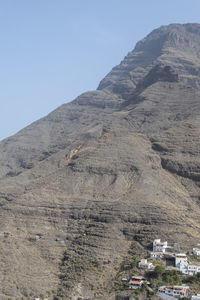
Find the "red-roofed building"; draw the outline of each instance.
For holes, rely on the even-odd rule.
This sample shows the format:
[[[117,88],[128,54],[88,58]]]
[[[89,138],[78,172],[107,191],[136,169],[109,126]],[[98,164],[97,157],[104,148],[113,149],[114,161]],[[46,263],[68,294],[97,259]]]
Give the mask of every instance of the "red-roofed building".
[[[181,285],[183,286],[161,286],[158,290],[160,293],[164,293],[172,296],[181,298],[187,296],[187,294],[189,287],[187,286]]]
[[[141,288],[143,284],[144,282],[145,284],[146,280],[143,276],[132,276],[128,283],[129,288],[136,289]]]

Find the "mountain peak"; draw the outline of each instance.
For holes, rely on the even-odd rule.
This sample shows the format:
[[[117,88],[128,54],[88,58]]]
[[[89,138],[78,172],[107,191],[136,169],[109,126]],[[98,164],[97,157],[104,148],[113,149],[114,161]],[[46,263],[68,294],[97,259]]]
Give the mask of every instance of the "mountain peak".
[[[42,294],[55,299],[114,299],[124,285],[121,281],[122,276],[127,278],[136,270],[137,260],[147,256],[150,243],[158,237],[169,241],[170,245],[178,244],[182,251],[190,251],[200,241],[200,157],[199,153],[200,143],[200,70],[200,24],[174,24],[157,29],[137,44],[134,50],[128,54],[121,64],[113,69],[100,84],[99,90],[86,92],[70,103],[64,104],[45,117],[35,122],[12,137],[0,142],[0,219],[1,231],[0,246],[1,252],[0,299],[30,299],[30,295],[36,296]],[[146,292],[140,296],[146,300]]]
[[[159,28],[154,30],[142,40],[137,43],[133,51],[130,52],[119,65],[112,69],[112,70],[100,83],[98,89],[102,90],[106,90],[119,95],[127,99],[134,91],[141,79],[145,77],[152,68],[159,63],[166,65],[171,66],[179,76],[179,79],[186,84],[200,90],[200,24],[172,24],[167,26],[162,26]]]
[[[143,39],[137,43],[134,50],[138,51],[145,50],[149,51],[151,47],[151,45],[154,45],[154,48],[165,47],[170,45],[173,47],[179,47],[184,45],[189,46],[193,46],[190,44],[188,45],[188,41],[192,41],[193,39],[194,45],[197,41],[196,39],[194,42],[194,36],[196,35],[200,36],[200,24],[192,24],[188,23],[190,24],[171,24],[166,26],[162,26],[154,30]],[[191,48],[187,50],[191,51],[192,47]]]

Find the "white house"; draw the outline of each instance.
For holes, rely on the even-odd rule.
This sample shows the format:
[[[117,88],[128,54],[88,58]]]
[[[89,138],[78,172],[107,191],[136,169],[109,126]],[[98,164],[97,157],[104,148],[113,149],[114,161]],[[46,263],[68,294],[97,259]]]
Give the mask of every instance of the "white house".
[[[175,265],[177,269],[181,272],[185,274],[188,274],[188,264],[187,257],[185,253],[179,253],[181,254],[176,254],[175,259]]]
[[[192,298],[190,299],[195,300],[200,300],[200,294],[196,294],[198,295],[192,295]]]
[[[198,248],[193,248],[193,254],[197,256],[200,256],[200,249]]]
[[[188,263],[186,254],[182,253],[178,254],[176,254],[175,259],[175,265],[178,270],[184,274],[190,275],[194,275],[198,273],[200,273],[200,265],[190,264]]]
[[[165,252],[167,247],[168,247],[167,242],[168,241],[163,242],[162,243],[160,239],[155,239],[153,242],[153,252],[163,252],[163,253]]]
[[[147,261],[147,259],[143,259],[138,263],[138,267],[142,269],[146,269],[153,270],[154,268],[153,264],[152,263]]]
[[[183,286],[162,286],[157,290],[161,293],[163,293],[176,297],[181,298],[186,296],[187,294],[187,292],[189,288],[188,286],[181,285]]]
[[[200,273],[200,265],[188,264],[188,273],[186,274],[190,275],[194,275],[198,273]]]
[[[158,258],[162,259],[164,257],[164,253],[162,252],[151,252],[150,254],[150,258],[155,259],[160,259]]]

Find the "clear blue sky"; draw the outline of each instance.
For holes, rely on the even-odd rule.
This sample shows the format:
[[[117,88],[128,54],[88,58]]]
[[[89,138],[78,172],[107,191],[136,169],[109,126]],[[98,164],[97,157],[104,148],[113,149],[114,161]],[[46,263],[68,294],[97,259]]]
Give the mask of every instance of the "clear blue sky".
[[[42,117],[61,104],[72,100],[81,93],[88,90],[96,89],[99,82],[110,70],[114,66],[119,63],[128,52],[134,48],[135,43],[157,27],[173,23],[182,23],[195,22],[200,23],[200,0],[194,0],[69,0],[0,0],[0,99],[1,103],[0,116],[0,140],[13,134],[25,126]]]

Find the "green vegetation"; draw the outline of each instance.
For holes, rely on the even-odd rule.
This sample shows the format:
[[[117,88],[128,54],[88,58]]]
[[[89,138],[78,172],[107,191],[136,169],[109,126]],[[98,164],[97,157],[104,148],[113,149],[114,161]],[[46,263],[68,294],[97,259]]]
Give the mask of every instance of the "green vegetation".
[[[182,276],[180,272],[175,270],[165,270],[164,266],[159,265],[155,267],[154,271],[148,271],[145,273],[145,277],[149,280],[152,286],[155,287],[162,284],[170,284],[168,285],[175,284],[181,284],[182,280]]]
[[[4,238],[8,238],[9,237],[9,233],[4,233]]]
[[[149,280],[152,286],[152,287],[156,287],[160,285],[174,285],[172,284],[178,285],[185,284],[189,286],[190,287],[190,291],[192,294],[197,293],[199,293],[200,289],[200,274],[199,274],[192,276],[186,276],[175,270],[165,270],[165,268],[161,266],[156,266],[155,270],[151,272],[149,271],[145,273],[145,277]]]
[[[200,256],[195,256],[197,255],[189,254],[191,255],[187,255],[189,261],[198,262],[200,262]]]
[[[51,295],[51,291],[46,291],[46,293],[49,297]]]
[[[190,287],[191,292],[194,293],[199,293],[200,289],[200,274],[198,274],[196,275],[183,277],[182,283],[183,282],[185,284],[189,285]]]
[[[183,280],[183,282],[188,284],[191,283],[189,284],[195,283],[199,283],[200,281],[200,274],[196,274],[198,275],[188,276],[186,276]]]
[[[148,297],[150,297],[156,295],[156,291],[155,293],[152,289],[152,291],[148,289],[147,291]]]
[[[128,253],[128,256],[123,260],[118,268],[118,272],[116,276],[118,277],[121,275],[126,276],[136,272],[138,273],[137,263],[141,260],[141,258],[146,256],[148,252],[143,249],[137,242],[132,242],[132,244]]]
[[[164,268],[164,261],[161,259],[148,259],[149,262],[153,262],[152,263],[155,267],[158,266],[163,266]]]
[[[162,277],[163,281],[167,283],[168,284],[181,284],[181,276],[179,271],[172,270],[170,271],[169,270],[165,271],[162,275]]]

